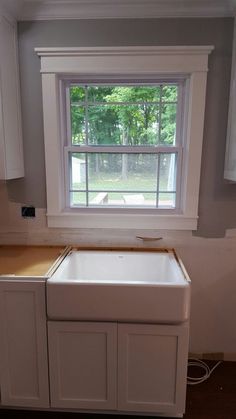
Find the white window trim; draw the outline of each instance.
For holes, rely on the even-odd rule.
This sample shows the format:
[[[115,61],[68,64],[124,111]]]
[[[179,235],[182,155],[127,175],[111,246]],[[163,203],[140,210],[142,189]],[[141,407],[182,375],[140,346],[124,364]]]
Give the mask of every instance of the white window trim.
[[[75,48],[36,48],[36,52],[41,58],[41,64],[43,99],[44,132],[47,196],[47,218],[49,227],[80,228],[169,229],[193,230],[197,228],[198,210],[198,201],[203,133],[205,103],[206,85],[208,66],[208,56],[213,49],[211,46],[158,47],[101,47],[93,48],[89,47]],[[143,211],[132,211],[128,213],[118,209],[114,212],[76,210],[65,209],[65,192],[62,147],[61,148],[62,134],[60,100],[60,76],[76,76],[117,75],[121,77],[130,74],[142,77],[149,75],[155,77],[162,75],[185,75],[189,77],[189,89],[188,110],[185,123],[187,159],[184,169],[183,202],[183,211],[179,214],[153,214]]]

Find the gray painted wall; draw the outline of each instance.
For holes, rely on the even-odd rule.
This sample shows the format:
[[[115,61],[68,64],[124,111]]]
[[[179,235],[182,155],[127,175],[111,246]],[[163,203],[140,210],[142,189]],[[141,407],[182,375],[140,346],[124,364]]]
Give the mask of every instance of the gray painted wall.
[[[19,50],[23,116],[23,128],[26,178],[7,182],[9,200],[25,203],[40,208],[46,207],[45,175],[44,156],[42,104],[40,69],[40,61],[34,51],[34,47],[77,46],[169,45],[214,45],[215,49],[209,60],[209,70],[208,79],[201,178],[199,213],[199,227],[196,234],[205,237],[217,237],[224,236],[226,229],[236,228],[236,184],[227,183],[223,178],[223,172],[225,148],[231,60],[233,32],[233,19],[229,18],[205,19],[156,19],[92,20],[19,22]]]

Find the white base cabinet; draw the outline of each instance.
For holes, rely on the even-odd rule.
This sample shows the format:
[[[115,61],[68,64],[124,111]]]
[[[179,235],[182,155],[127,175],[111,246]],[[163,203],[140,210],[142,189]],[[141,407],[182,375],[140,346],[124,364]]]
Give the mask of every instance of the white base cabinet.
[[[45,302],[45,281],[37,281],[28,279],[26,280],[21,279],[15,280],[0,281],[0,374],[1,404],[5,406],[38,407],[45,408],[49,407],[48,361],[47,354],[46,309]]]
[[[82,322],[64,322],[50,321],[49,326],[49,359],[51,398],[52,408],[71,408],[91,410],[113,410],[125,412],[143,412],[166,415],[180,416],[184,413],[185,405],[188,340],[188,324],[177,326],[116,323]]]

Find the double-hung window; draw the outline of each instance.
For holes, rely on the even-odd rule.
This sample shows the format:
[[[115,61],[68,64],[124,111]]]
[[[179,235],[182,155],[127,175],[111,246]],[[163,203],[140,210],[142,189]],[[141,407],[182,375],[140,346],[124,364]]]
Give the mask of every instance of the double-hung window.
[[[66,104],[67,112],[65,155],[67,206],[71,208],[124,208],[166,210],[179,211],[181,199],[181,175],[182,152],[184,137],[182,116],[184,111],[184,79],[165,81],[157,80],[153,81],[149,80],[124,82],[107,81],[99,82],[92,81],[85,83],[78,80],[65,83]]]
[[[41,58],[47,198],[48,227],[84,228],[141,229],[186,229],[193,230],[197,228],[199,190],[206,87],[208,64],[208,56],[214,47],[209,46],[136,47],[41,48],[35,49]]]

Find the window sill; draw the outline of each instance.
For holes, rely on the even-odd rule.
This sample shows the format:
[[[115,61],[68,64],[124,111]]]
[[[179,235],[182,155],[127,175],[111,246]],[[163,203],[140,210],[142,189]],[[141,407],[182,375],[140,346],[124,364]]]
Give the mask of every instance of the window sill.
[[[154,229],[177,230],[196,230],[198,217],[188,216],[181,214],[165,214],[161,215],[143,214],[110,214],[100,213],[99,215],[94,213],[89,214],[84,212],[78,213],[63,212],[56,214],[47,213],[48,227],[57,228],[72,228],[117,229]]]

